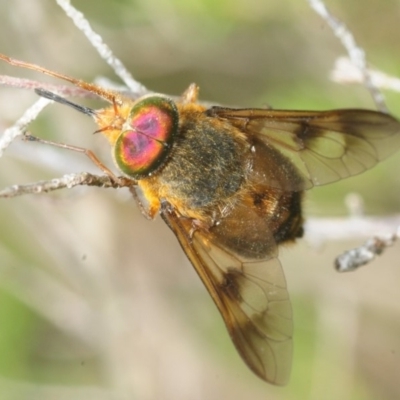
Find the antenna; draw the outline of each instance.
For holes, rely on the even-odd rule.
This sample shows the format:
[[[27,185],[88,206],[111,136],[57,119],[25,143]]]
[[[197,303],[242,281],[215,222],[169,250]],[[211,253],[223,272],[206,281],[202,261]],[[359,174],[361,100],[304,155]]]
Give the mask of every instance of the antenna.
[[[81,80],[74,78],[68,76],[42,67],[35,64],[25,62],[15,59],[9,57],[5,55],[0,53],[0,60],[2,60],[13,66],[29,69],[40,72],[44,74],[64,80],[69,82],[83,89],[96,94],[100,97],[112,103],[121,103],[121,99],[120,94],[111,90],[107,90],[97,85],[85,82]]]
[[[72,102],[63,97],[60,96],[52,92],[40,88],[36,88],[35,93],[42,97],[73,108],[74,109],[86,115],[92,116],[92,117],[96,116],[96,111],[88,107],[82,106],[78,104]]]

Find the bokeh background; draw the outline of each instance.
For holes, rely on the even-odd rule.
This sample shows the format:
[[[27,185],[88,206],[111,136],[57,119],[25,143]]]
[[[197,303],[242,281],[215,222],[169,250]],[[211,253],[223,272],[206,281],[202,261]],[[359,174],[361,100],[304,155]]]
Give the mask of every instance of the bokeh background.
[[[364,240],[319,243],[319,247],[303,242],[282,251],[282,259],[292,300],[295,326],[295,347],[292,378],[288,386],[280,389],[264,383],[251,373],[237,355],[214,305],[171,233],[160,219],[151,222],[144,220],[128,192],[91,188],[77,188],[50,194],[34,195],[0,201],[0,399],[164,399],[267,399],[363,400],[400,398],[400,248],[398,243],[373,263],[355,273],[337,274],[332,265],[335,256]],[[341,86],[328,80],[335,59],[345,52],[325,23],[311,10],[305,0],[102,0],[73,1],[138,80],[154,91],[178,95],[193,81],[200,85],[203,100],[246,107],[269,106],[286,109],[323,109],[349,107],[375,107],[367,91],[361,86]],[[90,81],[99,76],[116,77],[53,0],[0,0],[0,52]],[[350,27],[373,65],[394,75],[399,74],[400,0],[367,0],[355,2],[334,0],[327,2],[332,12]],[[346,216],[344,200],[349,191],[361,194],[368,214],[385,216],[399,212],[400,175],[398,155],[359,177],[311,191],[306,200],[307,216]],[[56,177],[68,172],[97,171],[82,155],[17,140],[0,159],[0,187]],[[99,135],[93,137],[94,125],[88,118],[60,105],[52,105],[29,127],[35,135],[92,149],[111,166],[108,145]],[[12,124],[37,97],[32,92],[2,87],[0,91],[0,129]],[[0,73],[56,82],[39,74],[0,64]],[[399,117],[400,95],[387,93],[389,109]]]

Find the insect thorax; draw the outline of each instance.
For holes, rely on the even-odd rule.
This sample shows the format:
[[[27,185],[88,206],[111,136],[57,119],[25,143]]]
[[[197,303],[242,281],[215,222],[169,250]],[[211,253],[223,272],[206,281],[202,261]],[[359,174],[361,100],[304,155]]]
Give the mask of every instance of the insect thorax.
[[[203,112],[196,115],[184,115],[181,119],[179,133],[169,160],[159,174],[159,179],[162,186],[161,197],[174,198],[186,208],[191,209],[197,209],[212,208],[218,205],[220,209],[224,207],[224,201],[229,202],[239,191],[246,177],[246,170],[250,153],[248,144],[240,133],[230,125],[218,119],[205,116]]]

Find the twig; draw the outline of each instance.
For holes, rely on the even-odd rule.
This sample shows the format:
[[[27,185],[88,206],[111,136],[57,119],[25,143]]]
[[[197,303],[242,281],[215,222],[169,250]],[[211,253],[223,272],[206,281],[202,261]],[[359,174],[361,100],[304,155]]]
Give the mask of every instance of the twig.
[[[305,239],[313,245],[318,245],[323,242],[341,241],[352,240],[359,238],[369,238],[362,246],[352,249],[337,257],[335,261],[335,268],[340,272],[355,270],[361,266],[366,264],[374,259],[376,255],[381,254],[385,248],[393,244],[395,240],[400,234],[400,215],[394,215],[382,217],[371,217],[358,215],[345,218],[311,218],[306,221],[305,228]]]
[[[382,225],[387,225],[385,231],[393,232],[397,230],[397,234],[391,234],[384,236],[377,236],[369,239],[360,247],[350,250],[339,256],[335,261],[335,268],[340,272],[355,270],[373,260],[375,256],[382,253],[386,247],[391,245],[399,235],[400,218],[389,217],[384,219],[368,218],[361,215],[356,215],[344,220],[325,220],[321,221],[313,220],[307,223],[308,236],[323,240],[322,236],[330,235],[330,239],[335,238],[345,239],[347,235],[351,239],[360,235],[369,235],[382,229]],[[397,87],[400,92],[400,81],[391,79],[389,83],[386,75],[368,69],[365,52],[356,42],[353,35],[346,25],[329,11],[322,0],[308,0],[310,5],[328,24],[335,35],[346,49],[350,59],[342,58],[336,64],[332,79],[336,81],[340,80],[363,83],[370,93],[378,109],[383,112],[388,112],[383,95],[378,88],[390,84],[391,88]],[[317,227],[322,223],[323,230]]]
[[[2,156],[3,152],[11,143],[15,138],[25,133],[26,128],[32,121],[36,119],[40,112],[48,105],[53,102],[44,98],[40,98],[29,108],[25,112],[21,118],[11,127],[5,130],[0,138],[0,157]]]
[[[360,247],[347,251],[336,258],[335,263],[335,267],[338,272],[346,272],[355,270],[362,266],[363,266],[372,261],[377,255],[381,255],[386,248],[393,245],[395,241],[399,238],[400,230],[395,234],[371,238],[362,245]]]
[[[72,86],[51,84],[29,79],[12,77],[13,76],[0,75],[0,85],[3,86],[24,89],[31,90],[38,89],[42,89],[61,95],[68,97],[95,98],[98,99],[98,96],[81,88]]]
[[[346,84],[353,83],[363,83],[363,76],[359,69],[346,57],[341,57],[336,60],[333,71],[332,71],[330,76],[332,80],[338,83],[342,83]],[[369,70],[373,84],[377,87],[383,89],[387,89],[395,91],[400,93],[400,78],[394,77],[387,74],[381,71],[373,69]]]
[[[135,80],[123,64],[112,52],[108,45],[106,45],[100,35],[93,31],[92,27],[82,13],[72,6],[69,0],[56,0],[57,4],[63,9],[65,13],[74,23],[82,33],[84,33],[87,38],[100,55],[112,68],[117,76],[119,76],[122,80],[133,93],[139,97],[149,92],[144,86]]]
[[[0,190],[0,198],[9,198],[29,194],[36,194],[45,193],[65,188],[69,189],[79,185],[88,186],[93,186],[105,188],[114,188],[131,187],[134,183],[130,180],[123,177],[119,177],[117,182],[113,181],[108,175],[95,175],[85,172],[81,173],[71,174],[67,174],[59,178],[45,181],[39,181],[35,183],[23,185],[13,185]]]
[[[304,238],[312,245],[318,245],[323,242],[343,240],[341,241],[351,240],[355,238],[362,238],[366,239],[374,234],[381,235],[385,235],[396,231],[400,225],[400,214],[376,217],[372,216],[331,218],[308,218],[305,224],[305,234]]]
[[[328,23],[336,37],[339,39],[346,50],[352,63],[360,70],[363,76],[363,82],[365,86],[370,92],[373,99],[378,109],[383,112],[388,112],[383,95],[375,85],[371,77],[370,71],[368,70],[365,52],[356,42],[353,35],[343,22],[342,22],[328,10],[324,3],[320,0],[308,0],[311,7]]]

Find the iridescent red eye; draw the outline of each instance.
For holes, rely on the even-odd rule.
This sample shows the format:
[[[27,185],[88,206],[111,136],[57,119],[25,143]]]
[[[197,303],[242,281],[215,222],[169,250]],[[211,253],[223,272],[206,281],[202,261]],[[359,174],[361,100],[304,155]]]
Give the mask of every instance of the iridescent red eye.
[[[161,166],[166,159],[171,149],[173,140],[178,131],[179,115],[175,104],[171,99],[161,96],[151,96],[145,98],[134,105],[124,126],[125,130],[120,135],[115,143],[114,152],[114,158],[117,165],[124,174],[130,177],[137,179],[144,178]]]

